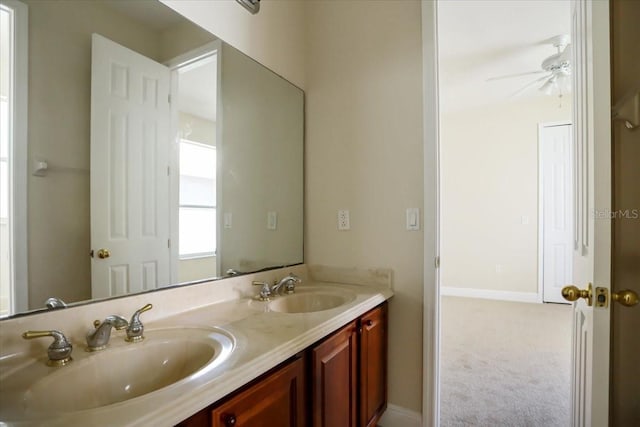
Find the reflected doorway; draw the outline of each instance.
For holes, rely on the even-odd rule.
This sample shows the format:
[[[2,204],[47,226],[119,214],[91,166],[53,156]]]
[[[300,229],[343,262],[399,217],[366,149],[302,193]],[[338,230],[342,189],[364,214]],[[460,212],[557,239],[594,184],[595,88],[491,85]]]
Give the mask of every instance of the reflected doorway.
[[[186,55],[187,59],[176,59],[180,63],[172,69],[172,96],[176,96],[176,101],[173,105],[172,117],[177,130],[177,158],[178,172],[173,178],[172,187],[177,189],[177,199],[172,210],[173,216],[177,218],[177,233],[173,233],[173,239],[178,242],[176,256],[171,258],[177,260],[175,267],[176,275],[174,282],[185,283],[220,276],[218,255],[218,208],[217,204],[218,168],[217,142],[218,62],[217,48],[213,45]]]

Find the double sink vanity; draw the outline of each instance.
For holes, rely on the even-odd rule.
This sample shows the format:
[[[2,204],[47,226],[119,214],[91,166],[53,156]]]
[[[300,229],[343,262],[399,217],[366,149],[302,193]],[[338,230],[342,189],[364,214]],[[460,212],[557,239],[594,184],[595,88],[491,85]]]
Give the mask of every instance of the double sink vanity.
[[[6,320],[1,323],[0,392],[0,421],[6,425],[120,425],[244,426],[259,425],[267,416],[273,426],[299,426],[374,425],[386,406],[386,300],[392,296],[389,285],[390,273],[364,270],[358,275],[346,275],[341,285],[324,277],[310,278],[305,265],[294,267],[133,296]],[[73,344],[71,359],[62,366],[48,366],[50,340],[23,340],[23,332],[35,329],[58,330]],[[135,311],[132,321],[121,320],[119,332],[115,327],[105,348],[89,351],[92,335],[107,321]],[[265,297],[264,292],[283,277],[290,282]],[[135,318],[139,319],[138,339],[130,339],[130,330]]]

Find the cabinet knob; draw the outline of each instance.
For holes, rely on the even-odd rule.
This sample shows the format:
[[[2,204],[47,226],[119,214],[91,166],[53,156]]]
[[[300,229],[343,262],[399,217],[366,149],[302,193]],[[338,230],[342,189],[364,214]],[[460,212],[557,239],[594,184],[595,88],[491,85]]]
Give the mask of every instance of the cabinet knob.
[[[225,414],[222,416],[222,420],[225,426],[226,427],[232,427],[236,425],[236,419],[235,415],[231,414]]]
[[[365,323],[366,326],[371,327],[373,325],[373,321],[369,319],[370,320],[366,320]]]

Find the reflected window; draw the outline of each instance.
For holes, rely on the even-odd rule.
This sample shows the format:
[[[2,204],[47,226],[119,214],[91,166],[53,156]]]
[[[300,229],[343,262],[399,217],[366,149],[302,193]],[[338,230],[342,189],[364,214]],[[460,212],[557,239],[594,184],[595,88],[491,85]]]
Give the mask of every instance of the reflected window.
[[[216,147],[183,139],[180,143],[179,235],[179,255],[182,259],[187,258],[213,256],[216,252]]]
[[[27,29],[26,6],[17,0],[4,0],[0,6],[0,317],[14,313],[18,309],[26,309],[25,302],[26,291],[22,290],[18,296],[16,276],[26,276],[26,265],[21,257],[19,261],[18,255],[23,256],[22,251],[16,253],[16,245],[26,243],[26,230],[16,228],[17,214],[26,214],[23,209],[26,204],[26,186],[24,166],[26,151],[26,111],[21,108],[17,110],[17,106],[26,101],[26,77],[27,73],[26,42],[18,41],[17,34],[24,35]],[[18,261],[21,268],[16,268]]]

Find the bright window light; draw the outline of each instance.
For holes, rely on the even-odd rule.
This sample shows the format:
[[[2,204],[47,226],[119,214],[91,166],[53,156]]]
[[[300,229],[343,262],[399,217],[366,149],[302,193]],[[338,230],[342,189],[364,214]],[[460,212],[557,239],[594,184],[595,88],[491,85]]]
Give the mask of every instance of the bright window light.
[[[216,251],[216,153],[215,147],[183,139],[180,143],[180,180],[179,203],[179,258],[187,258],[211,256],[215,255]]]

